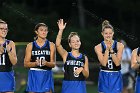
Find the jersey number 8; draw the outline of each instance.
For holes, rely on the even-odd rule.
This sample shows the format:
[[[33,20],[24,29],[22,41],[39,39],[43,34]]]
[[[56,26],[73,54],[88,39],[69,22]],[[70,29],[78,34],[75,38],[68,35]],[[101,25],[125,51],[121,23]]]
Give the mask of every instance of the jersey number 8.
[[[79,74],[75,74],[74,72],[74,78],[75,77],[79,77]],[[78,67],[74,67],[74,71],[75,72],[77,68],[78,70]]]

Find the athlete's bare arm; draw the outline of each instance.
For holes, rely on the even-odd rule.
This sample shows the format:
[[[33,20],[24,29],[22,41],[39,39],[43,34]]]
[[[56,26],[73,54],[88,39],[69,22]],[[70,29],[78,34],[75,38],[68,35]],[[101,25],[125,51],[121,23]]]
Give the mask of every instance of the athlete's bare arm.
[[[106,49],[104,54],[102,53],[102,49],[101,44],[98,44],[97,47],[96,45],[94,49],[96,53],[100,63],[102,66],[106,66],[106,65],[108,61],[109,49]]]
[[[82,71],[83,75],[87,78],[89,77],[89,70],[88,63],[88,59],[86,55],[85,58],[85,63],[84,67]]]
[[[30,62],[31,60],[32,46],[32,42],[28,44],[26,48],[25,56],[24,61],[24,67],[29,67],[27,68],[35,67],[39,65],[39,60],[38,60],[35,62]]]
[[[117,67],[118,66],[119,66],[121,62],[123,50],[124,49],[124,45],[122,43],[118,42],[117,43],[117,51],[118,49],[117,54],[113,53],[114,54],[110,54],[112,55],[112,59]]]
[[[63,19],[59,19],[61,20],[58,20],[57,25],[58,23],[59,30],[56,40],[56,47],[58,52],[61,56],[63,58],[63,62],[67,61],[66,60],[66,57],[68,53],[62,46],[61,44],[62,34],[64,29],[66,25],[66,22],[64,25]]]
[[[7,46],[6,44],[6,49],[8,53],[9,58],[12,64],[15,65],[17,62],[17,57],[16,52],[15,43],[12,41],[11,40]]]
[[[87,77],[88,79],[89,73],[88,60],[87,56],[85,56],[85,63],[83,67],[81,67],[77,68],[74,72],[77,76],[78,75],[82,72],[86,79]]]
[[[50,42],[50,62],[45,61],[43,62],[42,63],[42,64],[47,66],[48,67],[55,67],[56,63],[56,56],[55,58],[56,54],[55,44],[52,42]]]
[[[139,69],[140,63],[139,65],[140,59],[140,54],[138,57],[137,52],[138,48],[137,48],[132,51],[131,62],[131,68],[135,69],[135,70]]]

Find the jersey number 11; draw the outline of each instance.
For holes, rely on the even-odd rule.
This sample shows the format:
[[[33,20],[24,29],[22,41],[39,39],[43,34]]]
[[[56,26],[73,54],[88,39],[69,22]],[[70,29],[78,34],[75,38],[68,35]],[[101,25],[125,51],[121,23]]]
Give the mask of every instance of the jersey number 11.
[[[5,55],[3,53],[0,57],[0,65],[5,65]]]

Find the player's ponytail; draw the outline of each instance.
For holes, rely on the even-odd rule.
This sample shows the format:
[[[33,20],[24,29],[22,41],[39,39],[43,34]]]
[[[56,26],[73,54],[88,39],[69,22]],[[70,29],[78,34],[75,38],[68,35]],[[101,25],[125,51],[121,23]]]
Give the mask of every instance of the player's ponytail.
[[[104,20],[102,24],[102,31],[103,31],[107,28],[113,29],[111,30],[114,31],[113,27],[109,22],[108,20]]]

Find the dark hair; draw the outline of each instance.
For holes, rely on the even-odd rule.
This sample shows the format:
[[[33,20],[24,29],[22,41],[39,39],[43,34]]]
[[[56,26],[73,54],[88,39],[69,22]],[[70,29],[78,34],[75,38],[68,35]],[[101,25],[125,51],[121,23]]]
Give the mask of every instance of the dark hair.
[[[44,23],[39,23],[35,26],[34,30],[37,31],[40,26],[42,26],[49,27]]]
[[[114,31],[113,27],[109,22],[108,20],[104,20],[102,24],[102,31],[103,31],[107,28],[113,29],[111,30]]]
[[[39,23],[35,26],[34,31],[36,31],[40,28],[39,27],[43,26],[48,27],[45,23]],[[35,40],[39,37],[35,36],[34,39]]]
[[[71,32],[68,37],[68,43],[70,43],[71,38],[76,35],[77,36],[80,38],[80,37],[77,32]]]
[[[1,19],[0,18],[0,23],[4,24],[8,24],[6,22]]]

